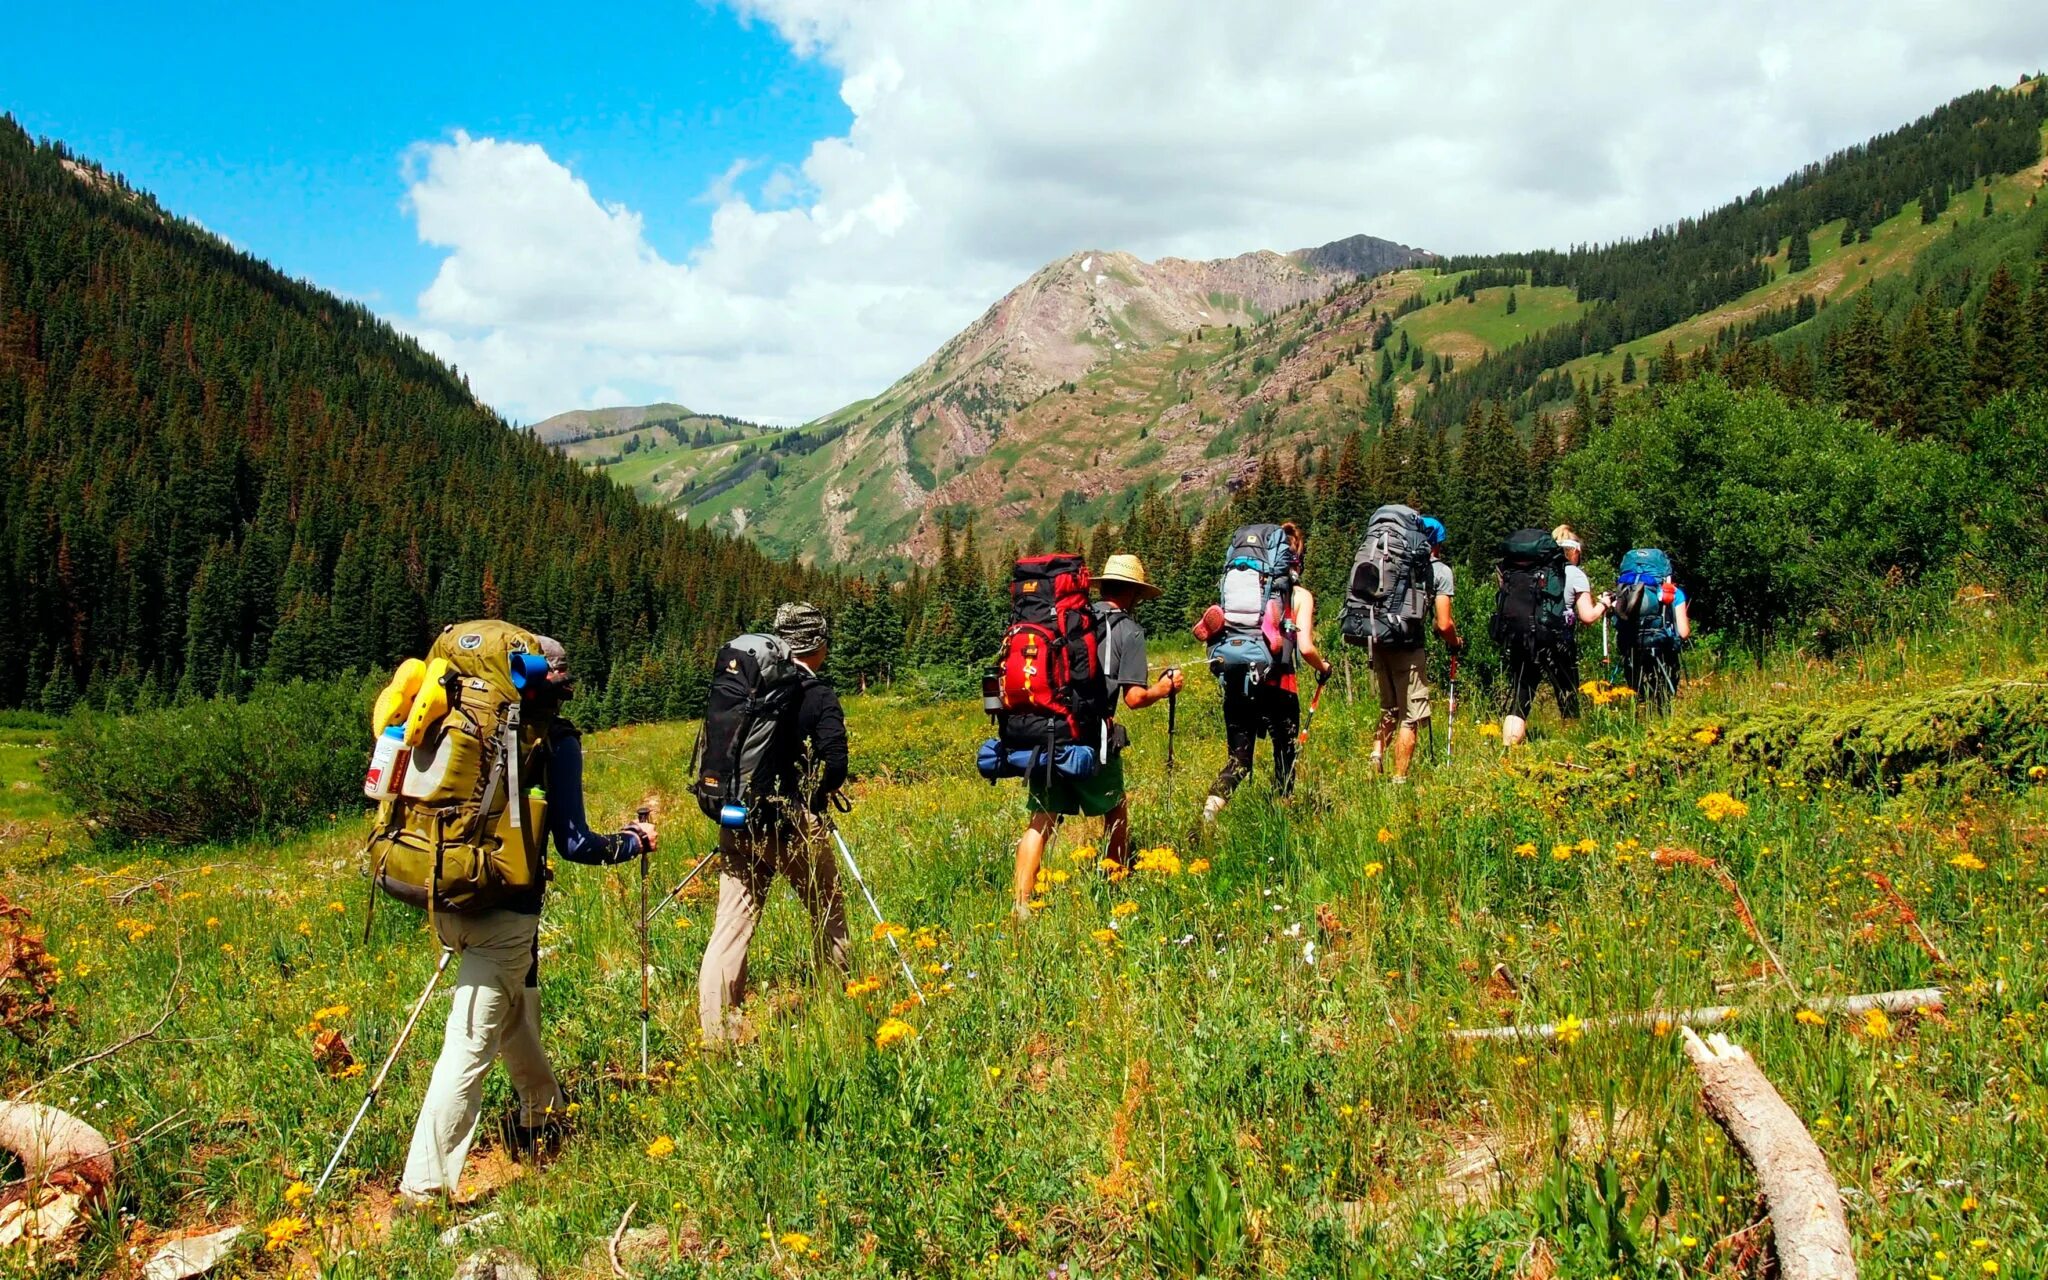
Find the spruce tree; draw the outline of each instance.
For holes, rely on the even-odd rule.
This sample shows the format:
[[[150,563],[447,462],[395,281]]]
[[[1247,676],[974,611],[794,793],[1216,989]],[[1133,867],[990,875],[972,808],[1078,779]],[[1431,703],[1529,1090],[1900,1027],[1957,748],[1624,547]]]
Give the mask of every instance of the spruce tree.
[[[1789,239],[1786,268],[1789,274],[1806,270],[1811,264],[1811,254],[1810,233],[1802,226],[1794,228]]]
[[[2019,384],[2024,354],[2021,343],[2023,318],[2017,282],[2008,268],[2002,263],[1993,274],[1977,313],[1970,369],[1969,398],[1972,405],[1980,404]]]
[[[1510,288],[1506,294],[1505,315],[1515,315],[1518,309],[1515,289]]]
[[[1637,375],[1636,363],[1632,351],[1626,351],[1624,355],[1620,377],[1621,383],[1625,385],[1634,383]]]

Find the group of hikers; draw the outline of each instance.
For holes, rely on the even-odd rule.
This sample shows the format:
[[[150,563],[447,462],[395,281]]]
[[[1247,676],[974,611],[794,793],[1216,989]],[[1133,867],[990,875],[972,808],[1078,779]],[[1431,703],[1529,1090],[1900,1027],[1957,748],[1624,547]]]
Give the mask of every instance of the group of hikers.
[[[584,812],[580,734],[564,713],[575,679],[560,643],[498,620],[447,626],[424,657],[403,663],[372,711],[376,749],[364,792],[380,802],[368,849],[376,889],[425,911],[456,976],[443,1044],[409,1148],[399,1193],[415,1204],[452,1198],[478,1127],[486,1071],[502,1056],[519,1104],[500,1131],[512,1150],[535,1153],[557,1141],[566,1101],[539,1040],[538,936],[551,844],[565,861],[602,866],[640,860],[644,950],[648,858],[660,840],[649,810],[614,834],[592,832]],[[848,736],[839,697],[822,672],[830,653],[828,618],[814,604],[780,605],[770,632],[738,636],[717,652],[690,776],[693,797],[718,828],[717,908],[698,979],[699,1029],[707,1047],[738,1040],[750,945],[774,880],[787,879],[809,911],[819,970],[846,970],[850,935],[832,844],[860,878],[831,817],[848,773]],[[995,732],[976,753],[983,777],[1026,779],[1028,823],[1015,848],[1013,914],[1030,920],[1046,852],[1065,817],[1101,818],[1105,866],[1131,866],[1123,714],[1174,701],[1186,678],[1176,667],[1153,676],[1136,607],[1161,593],[1137,555],[1116,553],[1092,576],[1080,555],[1057,553],[1020,558],[1010,576],[1011,621],[983,688]],[[1615,591],[1594,593],[1571,528],[1511,533],[1500,548],[1491,635],[1502,657],[1502,743],[1522,743],[1537,688],[1550,683],[1563,717],[1578,712],[1578,629],[1614,621],[1621,639],[1618,669],[1632,687],[1676,692],[1679,648],[1692,631],[1687,603],[1664,553],[1645,547],[1624,556]],[[1298,676],[1314,672],[1310,719],[1334,668],[1317,643],[1317,600],[1300,579],[1307,546],[1296,524],[1248,524],[1231,538],[1214,603],[1194,628],[1220,686],[1226,753],[1201,810],[1201,839],[1252,769],[1259,738],[1271,742],[1274,794],[1289,797],[1304,731]],[[1345,642],[1366,648],[1380,710],[1372,755],[1375,772],[1404,785],[1433,712],[1426,643],[1433,634],[1447,654],[1453,694],[1465,643],[1453,615],[1454,583],[1443,522],[1395,504],[1376,511],[1355,554],[1339,625]],[[642,955],[643,1047],[648,996]]]

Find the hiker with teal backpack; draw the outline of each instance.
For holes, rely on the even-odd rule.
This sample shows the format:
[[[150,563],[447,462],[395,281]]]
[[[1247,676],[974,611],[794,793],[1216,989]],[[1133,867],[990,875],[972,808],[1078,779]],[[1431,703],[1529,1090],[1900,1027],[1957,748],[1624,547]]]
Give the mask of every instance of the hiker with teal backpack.
[[[1406,784],[1422,729],[1432,718],[1425,640],[1433,630],[1455,663],[1465,648],[1453,618],[1454,573],[1443,557],[1448,534],[1442,522],[1401,504],[1387,504],[1374,511],[1355,556],[1342,617],[1342,632],[1347,643],[1367,647],[1381,709],[1373,753],[1374,767],[1382,772],[1390,746],[1394,764],[1393,783]]]
[[[1657,710],[1667,712],[1682,680],[1680,652],[1692,633],[1687,595],[1676,583],[1671,558],[1659,548],[1635,548],[1624,554],[1617,577],[1617,585],[1607,602],[1616,622],[1617,656],[1622,681]]]
[[[1289,797],[1293,788],[1301,713],[1296,672],[1303,664],[1316,671],[1319,689],[1333,669],[1314,643],[1315,599],[1299,581],[1306,540],[1298,527],[1291,523],[1246,525],[1232,534],[1219,587],[1219,602],[1206,611],[1194,634],[1209,646],[1210,665],[1221,686],[1227,758],[1213,783],[1202,813],[1203,823],[1212,824],[1234,791],[1252,771],[1258,737],[1268,737],[1273,747],[1275,795]]]

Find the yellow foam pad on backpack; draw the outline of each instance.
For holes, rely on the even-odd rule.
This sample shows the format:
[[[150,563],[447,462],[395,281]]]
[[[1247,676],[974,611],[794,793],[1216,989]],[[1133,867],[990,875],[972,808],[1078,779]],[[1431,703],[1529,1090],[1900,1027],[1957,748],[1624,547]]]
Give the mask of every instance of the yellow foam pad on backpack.
[[[423,739],[428,728],[446,715],[449,706],[447,692],[443,682],[450,665],[446,659],[436,657],[425,665],[422,681],[407,719],[404,740],[408,746],[417,747]]]
[[[408,658],[399,665],[394,675],[377,697],[372,716],[372,734],[378,735],[409,711],[421,685],[427,664],[419,658]]]

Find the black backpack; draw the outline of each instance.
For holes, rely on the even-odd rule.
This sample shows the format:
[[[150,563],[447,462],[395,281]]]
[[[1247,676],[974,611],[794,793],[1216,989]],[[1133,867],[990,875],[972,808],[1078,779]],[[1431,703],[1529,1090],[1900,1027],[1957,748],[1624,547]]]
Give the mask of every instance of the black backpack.
[[[787,761],[775,758],[780,728],[794,714],[811,673],[793,657],[787,644],[774,634],[744,634],[725,644],[715,657],[704,719],[691,764],[694,793],[705,816],[731,826],[771,792],[778,772]],[[726,814],[728,806],[737,806],[737,813]]]
[[[1497,645],[1527,654],[1548,652],[1569,643],[1572,623],[1566,604],[1566,559],[1563,551],[1549,533],[1538,529],[1521,529],[1502,539],[1497,567],[1498,594],[1489,632]]]

